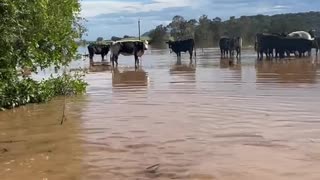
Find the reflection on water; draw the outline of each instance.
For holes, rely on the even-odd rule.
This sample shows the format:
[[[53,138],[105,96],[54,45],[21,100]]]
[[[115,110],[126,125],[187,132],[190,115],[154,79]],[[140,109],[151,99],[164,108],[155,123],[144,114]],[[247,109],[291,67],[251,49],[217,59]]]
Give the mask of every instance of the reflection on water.
[[[256,67],[257,73],[257,82],[264,82],[262,83],[272,82],[276,81],[280,83],[316,83],[317,79],[317,66],[311,60],[305,59],[301,59],[297,60],[293,60],[273,61],[265,61],[257,63]]]
[[[147,180],[151,179],[164,180],[172,179],[191,180],[246,180],[251,179],[268,180],[272,179],[283,180],[319,179],[320,159],[320,118],[319,104],[320,100],[319,63],[318,59],[295,59],[288,61],[269,61],[257,62],[255,51],[244,48],[241,61],[224,59],[220,59],[219,49],[206,49],[202,52],[197,53],[196,61],[190,62],[188,55],[183,54],[182,59],[177,61],[177,57],[166,49],[152,49],[143,56],[143,66],[139,69],[132,68],[132,57],[123,57],[120,69],[88,74],[87,79],[90,85],[86,96],[67,99],[67,120],[63,126],[59,125],[61,114],[62,101],[58,99],[47,104],[26,106],[15,110],[0,113],[0,179],[78,179]]]
[[[241,67],[241,61],[240,59],[230,58],[221,58],[220,61],[220,68],[232,68],[237,66],[238,68]]]
[[[147,74],[144,70],[140,68],[133,70],[123,70],[121,73],[120,70],[118,68],[114,68],[113,70],[112,77],[112,85],[115,87],[120,87],[139,86],[148,86],[149,79]]]
[[[176,64],[174,65],[170,68],[170,72],[171,74],[182,73],[190,73],[195,74],[196,72],[196,65],[193,61],[193,60],[188,61],[191,63],[187,64],[183,63],[182,62],[181,58],[178,58]]]

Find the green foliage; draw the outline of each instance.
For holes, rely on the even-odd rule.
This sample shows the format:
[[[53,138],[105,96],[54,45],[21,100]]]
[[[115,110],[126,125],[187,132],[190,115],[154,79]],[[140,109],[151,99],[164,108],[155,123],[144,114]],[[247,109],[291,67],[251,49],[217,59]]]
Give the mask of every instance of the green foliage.
[[[185,20],[182,16],[178,16],[173,17],[172,21],[168,26],[169,29],[171,29],[170,33],[173,38],[177,40],[180,40],[189,38],[193,38],[194,36],[194,30],[196,22],[194,19],[194,21],[192,20],[189,21]]]
[[[1,33],[0,42],[0,52],[1,56],[0,63],[1,67],[12,68],[27,66],[39,66],[42,68],[46,68],[52,65],[52,64],[56,66],[66,65],[73,59],[77,49],[76,38],[80,38],[83,31],[78,14],[80,10],[80,5],[78,0],[60,0],[50,1],[46,0],[30,1],[21,1],[1,0],[0,9],[0,29]]]
[[[77,77],[73,77],[65,75],[60,77],[41,82],[37,82],[29,78],[25,79],[20,78],[18,69],[22,69],[25,67],[31,67],[34,71],[39,67],[42,69],[54,66],[58,68],[69,64],[76,57],[78,45],[75,40],[81,39],[82,35],[86,30],[82,25],[83,19],[79,17],[80,7],[79,0],[0,0],[0,95],[0,108],[8,108],[31,103],[45,102],[57,95],[74,94],[77,92],[82,93],[86,84]],[[64,92],[60,92],[62,87],[64,87]]]
[[[79,74],[69,75],[65,74],[55,78],[51,77],[50,79],[40,82],[35,81],[29,78],[24,79],[20,80],[18,78],[13,82],[8,82],[0,81],[0,109],[8,108],[12,108],[16,107],[30,103],[38,103],[47,102],[54,97],[59,96],[66,96],[73,95],[82,94],[86,91],[87,83],[82,79],[83,75]]]
[[[308,31],[314,29],[320,31],[320,12],[310,12],[308,13],[284,14],[269,16],[262,15],[252,16],[243,16],[239,18],[232,16],[229,20],[223,21],[218,17],[211,19],[207,15],[202,15],[197,22],[196,20],[192,19],[188,21],[181,16],[175,16],[170,24],[166,27],[170,29],[170,35],[176,40],[194,37],[196,42],[196,46],[201,47],[205,47],[216,46],[221,36],[241,36],[245,45],[253,45],[256,33],[266,32],[273,33],[288,33],[299,30]],[[159,33],[155,39],[160,41],[167,38],[160,37]],[[156,31],[154,30],[150,32]]]
[[[164,25],[160,25],[158,26],[153,30],[149,33],[149,37],[150,37],[153,44],[160,44],[164,42],[169,39],[168,38],[167,27],[163,26]]]

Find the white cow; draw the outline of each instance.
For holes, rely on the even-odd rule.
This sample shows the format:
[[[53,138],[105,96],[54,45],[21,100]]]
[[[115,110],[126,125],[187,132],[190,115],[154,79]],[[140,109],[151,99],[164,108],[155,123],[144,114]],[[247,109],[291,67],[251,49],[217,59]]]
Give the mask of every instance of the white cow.
[[[310,40],[314,40],[310,34],[310,33],[303,31],[295,31],[297,32],[293,32],[287,35],[290,37],[294,37]]]

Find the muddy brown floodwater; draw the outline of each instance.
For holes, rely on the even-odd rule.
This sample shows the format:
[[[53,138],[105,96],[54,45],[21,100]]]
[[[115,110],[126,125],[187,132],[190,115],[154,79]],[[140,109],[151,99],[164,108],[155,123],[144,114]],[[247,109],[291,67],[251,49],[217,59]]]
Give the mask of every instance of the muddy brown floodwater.
[[[102,180],[146,180],[150,179],[165,180],[169,179],[198,180],[320,180],[320,70],[319,60],[315,57],[303,59],[294,59],[278,61],[265,61],[257,62],[255,53],[251,50],[244,50],[241,61],[221,60],[217,49],[206,49],[198,54],[196,61],[190,62],[187,54],[178,62],[176,57],[167,50],[153,50],[148,51],[143,58],[142,66],[138,71],[133,70],[134,61],[132,57],[119,57],[119,68],[114,71],[97,72],[88,74],[87,79],[90,85],[86,95],[67,99],[67,120],[61,127],[60,123],[64,99],[59,98],[47,104],[25,106],[11,111],[0,112],[0,180],[19,180],[23,179],[42,180],[85,180],[89,179]],[[86,66],[85,62],[79,61],[72,64]]]

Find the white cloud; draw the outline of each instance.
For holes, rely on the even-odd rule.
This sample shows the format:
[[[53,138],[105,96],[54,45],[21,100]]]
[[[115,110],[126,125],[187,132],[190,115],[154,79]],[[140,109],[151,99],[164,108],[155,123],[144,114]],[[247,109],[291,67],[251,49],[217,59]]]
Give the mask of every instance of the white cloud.
[[[102,1],[95,0],[91,1],[84,1],[80,4],[82,4],[82,10],[81,14],[82,16],[87,18],[97,16],[103,14],[120,13],[118,12],[133,13],[145,12],[156,11],[160,11],[167,8],[187,7],[191,7],[197,3],[197,1],[193,0],[154,0],[150,3],[145,3],[137,1],[133,2],[133,1],[124,2],[126,1],[118,1],[114,0],[108,1]]]
[[[289,6],[281,5],[277,5],[272,8],[277,9],[287,9],[288,7]]]

